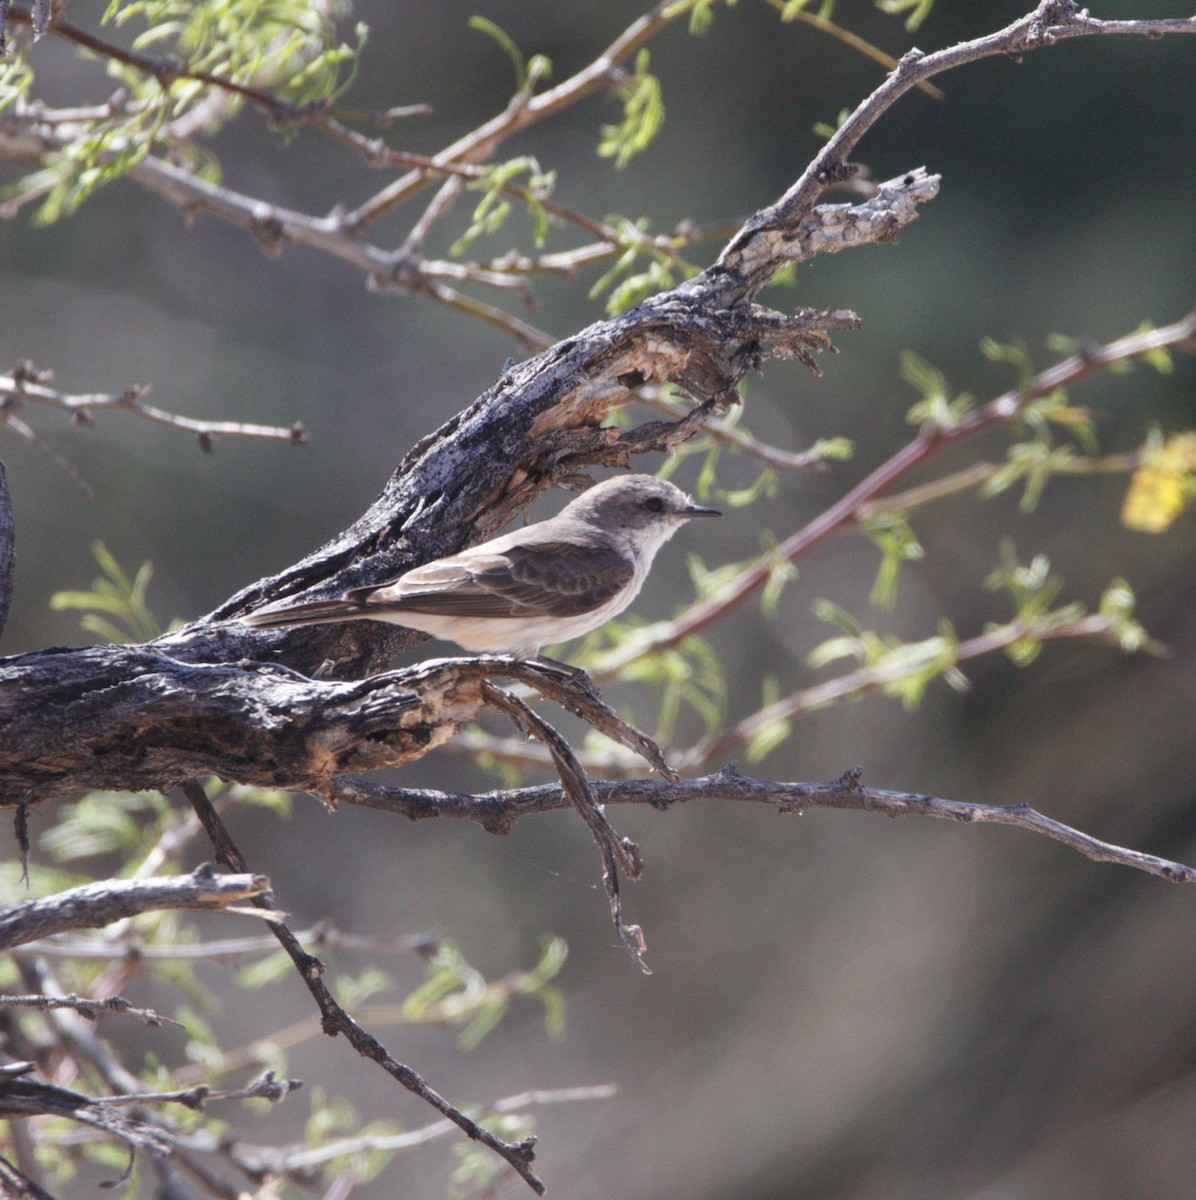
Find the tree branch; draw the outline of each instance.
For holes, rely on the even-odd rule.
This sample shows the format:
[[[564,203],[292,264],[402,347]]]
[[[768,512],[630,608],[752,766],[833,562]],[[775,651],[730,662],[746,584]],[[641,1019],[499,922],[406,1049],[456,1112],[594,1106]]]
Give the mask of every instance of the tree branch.
[[[135,1149],[145,1150],[155,1156],[162,1157],[171,1153],[172,1143],[168,1134],[148,1123],[111,1109],[100,1100],[52,1084],[19,1077],[33,1069],[34,1064],[26,1063],[0,1069],[0,1116],[6,1119],[46,1115],[66,1118],[92,1127],[122,1139]]]
[[[188,876],[158,877],[145,880],[113,880],[85,885],[44,899],[28,902],[0,913],[0,950],[6,950],[31,940],[74,929],[99,927],[139,913],[164,909],[221,909],[269,890],[269,881],[265,876],[244,874],[216,876],[209,867],[200,867]]]
[[[15,564],[15,531],[10,492],[8,486],[4,464],[0,461],[0,635],[3,631],[11,602]]]
[[[84,998],[73,994],[59,997],[41,994],[33,995],[16,995],[0,994],[0,1007],[21,1007],[44,1011],[55,1009],[72,1009],[88,1020],[95,1021],[101,1014],[118,1013],[126,1015],[144,1024],[155,1027],[169,1025],[184,1028],[180,1023],[151,1010],[134,1007],[126,1000],[119,996],[110,996],[99,999]]]
[[[267,1175],[284,1173],[294,1176],[346,1155],[376,1152],[395,1152],[415,1148],[453,1132],[456,1127],[450,1120],[441,1120],[420,1128],[395,1134],[379,1134],[339,1138],[314,1148],[303,1145],[281,1148],[236,1146],[235,1162],[253,1178],[261,1178]],[[506,1097],[478,1108],[478,1119],[523,1111],[529,1108],[612,1098],[619,1091],[613,1084],[596,1086],[530,1091]]]
[[[31,363],[23,363],[10,374],[0,374],[0,409],[8,419],[30,401],[68,411],[76,423],[90,424],[95,411],[123,410],[146,419],[194,434],[203,450],[211,450],[215,439],[221,435],[286,441],[294,445],[305,445],[309,440],[302,424],[298,422],[289,427],[276,427],[244,422],[200,420],[179,415],[142,402],[150,389],[144,385],[134,385],[117,394],[67,394],[47,386],[54,376],[52,372],[35,368]]]
[[[589,781],[594,795],[600,804],[645,804],[662,810],[677,804],[711,800],[768,804],[783,813],[798,813],[811,807],[873,812],[892,817],[927,816],[969,823],[988,823],[1008,825],[1057,841],[1092,860],[1125,866],[1178,883],[1196,883],[1196,868],[1107,843],[1042,815],[1027,804],[996,805],[948,800],[925,795],[862,787],[859,768],[853,768],[834,781],[813,783],[781,782],[742,776],[733,763],[715,774],[675,782],[662,780]],[[392,787],[348,777],[335,781],[338,801],[390,812],[416,820],[445,817],[473,820],[491,832],[507,832],[522,816],[570,808],[570,801],[560,785],[548,784],[474,795]]]
[[[291,960],[319,1008],[323,1031],[332,1038],[341,1033],[358,1053],[381,1067],[399,1083],[457,1125],[467,1136],[485,1145],[504,1159],[537,1194],[543,1194],[544,1186],[532,1169],[535,1139],[529,1138],[517,1143],[509,1143],[487,1130],[435,1091],[418,1072],[394,1058],[376,1038],[357,1023],[336,1001],[323,979],[324,966],[318,959],[307,953],[284,922],[272,922],[271,930]],[[245,871],[245,861],[201,786],[191,781],[182,787],[210,838],[219,860],[231,870]],[[254,903],[263,908],[273,908],[266,897],[257,897]]]
[[[717,594],[687,609],[680,617],[645,627],[624,646],[602,658],[597,670],[602,677],[616,672],[636,659],[675,646],[689,635],[698,633],[747,599],[768,582],[779,558],[794,562],[840,529],[850,526],[877,511],[878,499],[902,479],[950,446],[1016,419],[1030,403],[1110,368],[1166,348],[1196,355],[1196,308],[1171,325],[1126,336],[1073,354],[1035,376],[1028,385],[1007,391],[948,427],[924,426],[917,436],[876,468],[832,505],[720,588]]]
[[[724,250],[714,269],[728,272],[733,292],[749,281],[756,290],[778,270],[777,243],[787,228],[808,211],[827,186],[851,172],[847,158],[865,134],[898,99],[934,76],[986,58],[1005,56],[1019,62],[1023,54],[1077,38],[1096,35],[1141,37],[1151,39],[1177,34],[1196,34],[1196,17],[1159,20],[1102,21],[1092,18],[1072,0],[1041,0],[1034,11],[996,32],[928,55],[915,48],[906,53],[886,79],[839,127],[796,182],[777,203],[750,219]]]

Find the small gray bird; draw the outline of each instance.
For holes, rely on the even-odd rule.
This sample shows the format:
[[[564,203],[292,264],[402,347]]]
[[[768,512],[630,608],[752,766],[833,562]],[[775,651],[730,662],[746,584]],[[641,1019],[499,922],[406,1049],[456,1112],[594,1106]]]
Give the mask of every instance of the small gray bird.
[[[688,518],[722,516],[718,510],[700,506],[674,485],[645,474],[615,477],[595,485],[568,504],[557,516],[413,569],[388,584],[350,589],[341,598],[257,611],[241,619],[260,628],[372,619],[393,623],[456,642],[468,651],[506,653],[533,658],[542,647],[584,635],[623,611],[639,593],[658,550]]]

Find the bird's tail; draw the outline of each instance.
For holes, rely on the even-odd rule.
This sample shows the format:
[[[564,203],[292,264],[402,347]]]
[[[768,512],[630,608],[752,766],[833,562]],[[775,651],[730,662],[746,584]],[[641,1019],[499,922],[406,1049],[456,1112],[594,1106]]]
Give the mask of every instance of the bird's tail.
[[[339,599],[308,602],[283,608],[264,609],[247,614],[239,619],[244,623],[258,628],[269,628],[341,622],[368,616],[361,602]]]

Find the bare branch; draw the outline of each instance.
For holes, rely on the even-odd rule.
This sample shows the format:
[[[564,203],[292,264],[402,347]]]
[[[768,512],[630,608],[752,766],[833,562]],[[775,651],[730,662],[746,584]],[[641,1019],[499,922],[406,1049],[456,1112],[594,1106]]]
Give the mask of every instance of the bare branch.
[[[178,1103],[195,1110],[202,1110],[209,1101],[264,1099],[274,1103],[281,1102],[289,1093],[304,1085],[301,1080],[289,1079],[277,1080],[272,1072],[266,1072],[262,1077],[243,1088],[230,1090],[214,1089],[204,1085],[167,1092],[122,1094],[118,1096],[94,1098],[94,1102],[112,1107],[135,1105],[147,1103]]]
[[[94,411],[122,410],[196,435],[202,448],[210,450],[212,440],[221,435],[286,441],[294,445],[305,445],[308,439],[301,422],[285,428],[242,422],[201,420],[187,417],[144,403],[149,387],[136,384],[117,394],[67,394],[47,386],[53,376],[52,372],[37,369],[31,363],[23,363],[11,374],[0,374],[0,408],[9,418],[28,401],[63,409],[78,423],[90,423]]]
[[[12,1200],[56,1200],[53,1196],[36,1182],[0,1155],[0,1193]],[[0,24],[0,52],[3,52],[2,27]],[[14,1122],[12,1128],[20,1128],[20,1122]],[[2,14],[2,3],[0,3],[0,14]]]
[[[345,1155],[374,1152],[393,1152],[412,1149],[452,1133],[456,1127],[451,1121],[441,1120],[418,1129],[387,1135],[369,1135],[336,1139],[314,1148],[303,1145],[276,1149],[263,1147],[237,1146],[235,1154],[237,1164],[255,1177],[270,1174],[304,1172]],[[529,1091],[507,1097],[478,1108],[475,1114],[479,1120],[494,1116],[525,1111],[527,1108],[608,1099],[618,1094],[616,1085],[608,1085]]]
[[[1063,844],[1090,859],[1129,867],[1178,883],[1196,883],[1196,868],[1107,843],[1041,815],[1028,805],[995,805],[947,800],[930,796],[861,787],[859,769],[852,769],[836,780],[816,783],[779,782],[742,776],[733,764],[713,775],[674,782],[661,780],[590,781],[595,798],[602,804],[644,804],[658,809],[703,800],[761,803],[775,806],[782,813],[796,813],[812,807],[874,812],[893,817],[921,815],[964,822],[1004,824],[1027,830]],[[456,817],[475,821],[488,830],[507,830],[522,816],[568,808],[571,802],[559,785],[549,784],[476,795],[466,795],[390,787],[358,779],[338,781],[338,795],[342,801],[400,814],[414,820],[435,817]]]
[[[1041,0],[1035,10],[1000,31],[929,54],[914,48],[904,55],[892,73],[839,127],[796,182],[777,203],[750,219],[724,250],[715,268],[728,272],[737,291],[747,280],[753,292],[778,270],[777,242],[808,212],[821,192],[830,184],[853,172],[847,159],[864,135],[899,98],[934,76],[986,58],[1004,56],[1016,60],[1026,53],[1079,37],[1098,35],[1127,36],[1155,39],[1173,34],[1196,34],[1196,17],[1161,20],[1100,21],[1092,18],[1072,0]]]
[[[45,1011],[64,1008],[72,1009],[88,1020],[95,1021],[101,1014],[112,1013],[124,1014],[146,1025],[155,1026],[171,1025],[182,1028],[180,1023],[151,1010],[134,1007],[126,1000],[118,996],[111,996],[100,999],[83,998],[73,994],[68,996],[30,995],[14,995],[0,994],[0,1007],[22,1007]]]
[[[47,1115],[62,1117],[79,1122],[120,1138],[136,1149],[143,1149],[156,1156],[163,1156],[171,1153],[172,1145],[168,1135],[152,1125],[112,1110],[101,1101],[55,1085],[22,1077],[35,1067],[28,1063],[0,1068],[0,1116],[7,1118]]]
[[[3,631],[11,602],[15,564],[15,531],[10,494],[3,462],[0,462],[0,635]]]
[[[593,797],[583,770],[565,739],[519,699],[485,682],[483,691],[488,703],[511,716],[519,726],[532,733],[547,747],[566,793],[589,828],[600,850],[603,861],[603,881],[614,925],[621,942],[644,973],[651,974],[643,956],[646,948],[640,927],[623,923],[618,873],[620,866],[629,879],[638,879],[642,872],[642,860],[636,844],[618,835]]]
[[[419,1073],[394,1058],[376,1038],[356,1022],[336,1001],[323,979],[324,966],[318,959],[307,953],[284,922],[272,922],[271,930],[291,960],[319,1008],[323,1031],[331,1038],[341,1033],[360,1055],[376,1063],[402,1085],[454,1123],[469,1137],[480,1142],[504,1159],[537,1194],[543,1194],[544,1186],[532,1169],[535,1139],[530,1138],[518,1143],[509,1143],[487,1130],[432,1089]],[[182,787],[210,838],[219,859],[231,870],[245,870],[245,862],[219,815],[200,786],[190,781]],[[269,899],[258,896],[253,902],[260,907],[271,908]]]
[[[17,955],[35,955],[59,958],[117,960],[126,957],[158,961],[197,960],[229,961],[248,955],[271,953],[277,950],[277,941],[271,935],[168,945],[144,945],[85,939],[73,940],[57,937],[51,940],[30,942],[12,951]],[[425,958],[435,954],[439,944],[437,938],[429,933],[395,937],[385,937],[346,933],[329,923],[322,923],[310,929],[296,932],[294,936],[305,947],[337,949],[368,950],[374,953],[413,953]]]
[[[0,913],[0,949],[7,949],[66,930],[98,927],[139,913],[164,909],[221,909],[269,890],[270,882],[265,876],[244,874],[217,876],[208,866],[201,866],[190,875],[137,880],[113,880],[85,885],[53,896],[19,905]]]

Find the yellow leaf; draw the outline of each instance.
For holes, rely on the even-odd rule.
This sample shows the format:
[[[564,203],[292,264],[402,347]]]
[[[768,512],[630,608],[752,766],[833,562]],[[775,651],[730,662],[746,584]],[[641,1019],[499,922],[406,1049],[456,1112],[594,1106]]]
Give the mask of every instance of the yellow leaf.
[[[1161,533],[1170,526],[1183,510],[1192,493],[1196,463],[1196,431],[1172,435],[1161,447],[1145,451],[1142,463],[1134,473],[1122,509],[1122,523],[1129,529],[1151,533]]]

